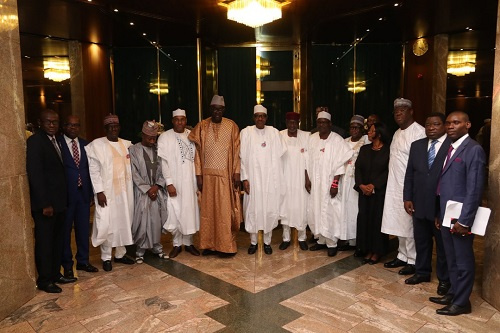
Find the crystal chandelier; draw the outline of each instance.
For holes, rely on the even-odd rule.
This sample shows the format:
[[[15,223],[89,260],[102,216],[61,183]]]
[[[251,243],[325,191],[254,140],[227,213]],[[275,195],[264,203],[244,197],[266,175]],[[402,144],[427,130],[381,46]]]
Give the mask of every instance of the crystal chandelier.
[[[464,76],[471,73],[471,72],[475,72],[476,58],[476,51],[450,51],[448,55],[447,69],[447,73],[457,76]]]
[[[289,3],[289,1],[265,0],[234,0],[234,1],[227,3],[227,1],[219,2],[219,4],[228,8],[227,17],[229,19],[246,25],[255,28],[279,19],[282,17],[281,7]]]
[[[70,73],[69,58],[63,57],[65,58],[56,57],[51,58],[43,59],[44,73],[44,78],[46,78],[56,82],[61,82],[70,78]]]

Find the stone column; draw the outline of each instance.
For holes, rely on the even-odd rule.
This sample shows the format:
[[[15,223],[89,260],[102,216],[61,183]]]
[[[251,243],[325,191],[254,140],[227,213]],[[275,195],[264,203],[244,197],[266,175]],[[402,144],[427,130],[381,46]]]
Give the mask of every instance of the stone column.
[[[498,18],[500,17],[500,6],[497,16],[497,26],[496,45],[494,69],[494,76],[492,104],[491,143],[489,170],[488,195],[489,206],[492,210],[492,214],[486,231],[485,240],[482,295],[485,300],[500,311],[500,293],[498,287],[500,284],[500,267],[499,263],[500,253],[500,209],[496,204],[500,199],[500,146],[499,142],[500,138],[500,22]]]
[[[443,34],[434,36],[433,68],[432,97],[432,112],[439,112],[445,114],[446,108],[447,73],[448,42],[448,35]]]
[[[26,170],[25,116],[23,100],[20,40],[17,12],[17,0],[3,0],[0,9],[0,60],[0,112],[2,119],[0,123],[0,211],[2,215],[0,219],[0,265],[1,269],[0,280],[0,320],[4,318],[32,298],[36,293],[33,236],[33,224],[30,213],[30,203]]]
[[[82,56],[82,49],[80,41],[69,41],[68,45],[70,68],[71,103],[72,109],[72,115],[75,115],[79,117],[81,126],[80,131],[80,136],[86,138],[86,128],[85,105],[84,84],[84,80]]]

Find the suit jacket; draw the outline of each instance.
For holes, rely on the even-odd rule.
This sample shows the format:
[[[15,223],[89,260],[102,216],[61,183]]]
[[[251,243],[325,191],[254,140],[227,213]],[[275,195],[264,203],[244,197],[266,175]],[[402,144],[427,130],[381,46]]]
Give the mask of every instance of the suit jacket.
[[[85,202],[90,203],[93,193],[89,170],[88,160],[86,152],[84,148],[88,143],[87,141],[81,138],[78,138],[80,151],[80,160],[79,167],[77,167],[67,144],[65,140],[64,136],[59,136],[58,139],[61,149],[67,180],[68,202],[72,203],[76,201],[78,193],[78,174],[81,177],[83,196],[87,201]]]
[[[483,148],[475,141],[468,137],[461,144],[443,169],[440,182],[440,216],[443,220],[447,201],[452,200],[463,203],[462,211],[458,220],[461,224],[471,227],[474,221],[475,215],[481,201],[485,177],[485,154]]]
[[[412,201],[415,211],[413,216],[419,219],[423,219],[434,220],[438,213],[436,210],[436,191],[438,182],[451,140],[447,137],[442,144],[436,155],[433,163],[430,169],[428,165],[428,144],[429,140],[427,137],[413,142],[410,149],[409,158],[404,180],[403,201]]]
[[[54,146],[44,131],[40,130],[28,138],[27,143],[27,171],[30,189],[31,207],[31,211],[40,211],[46,207],[52,206],[55,212],[61,212],[65,210],[67,205],[66,178],[63,164]]]

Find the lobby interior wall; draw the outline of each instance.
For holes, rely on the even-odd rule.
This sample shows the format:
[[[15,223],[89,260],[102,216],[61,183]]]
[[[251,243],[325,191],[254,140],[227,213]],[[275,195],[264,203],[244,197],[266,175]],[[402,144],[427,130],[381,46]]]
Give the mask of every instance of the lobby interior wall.
[[[348,91],[349,82],[353,82],[354,62],[354,50],[348,45],[333,46],[329,45],[312,45],[312,86],[313,108],[320,106],[328,106],[332,115],[333,123],[347,130],[352,114],[359,114],[366,117],[373,113],[378,114],[381,118],[390,128],[395,126],[392,117],[392,110],[393,100],[399,96],[400,84],[402,46],[398,44],[358,44],[356,52],[356,79],[358,83],[363,81],[367,89],[356,94],[355,108],[353,110],[353,93]]]
[[[172,47],[164,49],[159,53],[160,75],[160,84],[168,84],[168,93],[161,94],[158,101],[158,95],[149,91],[151,86],[157,84],[158,77],[157,54],[157,49],[152,47],[143,48],[113,48],[116,114],[120,117],[122,137],[135,142],[139,141],[141,128],[144,121],[153,119],[159,122],[159,115],[161,111],[161,120],[167,130],[171,128],[172,111],[178,108],[186,110],[188,125],[193,126],[198,122],[198,114],[196,89],[197,85],[196,48],[192,47]]]

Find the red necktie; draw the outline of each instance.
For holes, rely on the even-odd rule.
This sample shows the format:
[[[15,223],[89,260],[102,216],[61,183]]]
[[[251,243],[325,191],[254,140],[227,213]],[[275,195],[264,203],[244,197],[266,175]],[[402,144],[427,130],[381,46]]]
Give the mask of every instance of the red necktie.
[[[75,140],[73,139],[71,140],[72,144],[72,148],[73,158],[78,169],[79,167],[80,159],[79,155],[79,151]],[[78,187],[80,187],[82,186],[82,182],[80,174],[78,176]]]

